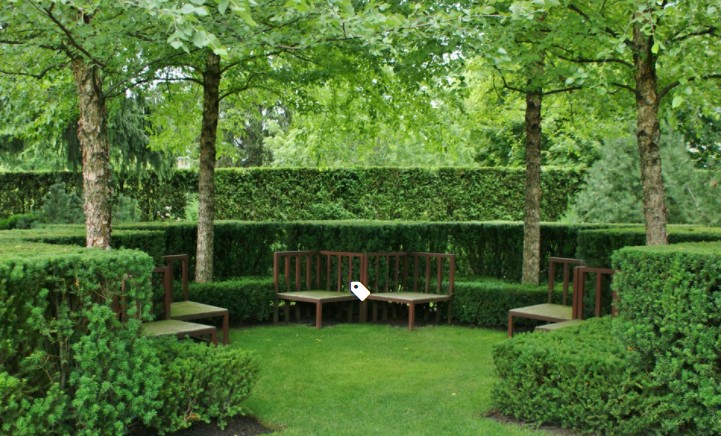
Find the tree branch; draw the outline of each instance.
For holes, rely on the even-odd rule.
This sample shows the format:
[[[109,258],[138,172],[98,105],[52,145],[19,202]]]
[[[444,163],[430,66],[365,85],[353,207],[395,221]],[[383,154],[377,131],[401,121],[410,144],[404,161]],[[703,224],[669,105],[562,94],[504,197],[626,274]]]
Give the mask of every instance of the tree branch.
[[[712,36],[717,37],[721,36],[718,32],[719,28],[712,26],[707,28],[700,30],[683,34],[679,34],[670,40],[672,42],[677,42],[681,41],[697,36],[709,35]]]
[[[34,2],[32,2],[33,6],[40,10],[44,14],[64,33],[67,38],[69,43],[75,48],[83,54],[94,63],[100,67],[105,68],[106,64],[102,62],[96,58],[89,52],[79,43],[75,39],[69,29],[66,28],[55,16],[52,11],[54,3],[47,9],[43,8],[39,6]]]
[[[573,4],[569,4],[568,7],[569,9],[579,15],[590,23],[592,21],[589,15],[583,11],[577,6]],[[607,34],[614,38],[618,38],[618,33],[609,27],[600,28]]]
[[[713,73],[709,74],[699,77],[691,77],[685,80],[687,82],[691,82],[699,80],[721,79],[721,73]],[[658,98],[661,99],[673,89],[681,84],[680,80],[677,80],[664,87],[658,94]]]

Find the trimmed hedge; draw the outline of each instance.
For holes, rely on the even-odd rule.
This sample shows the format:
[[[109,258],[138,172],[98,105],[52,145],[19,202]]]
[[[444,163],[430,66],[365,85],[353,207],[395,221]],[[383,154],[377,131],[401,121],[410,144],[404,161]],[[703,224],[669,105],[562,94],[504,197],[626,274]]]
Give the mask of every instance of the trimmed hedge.
[[[436,221],[505,220],[521,220],[523,216],[525,173],[522,168],[355,168],[345,169],[265,168],[239,169],[216,169],[216,219],[265,220],[363,219]],[[113,192],[137,199],[143,220],[166,219],[166,215],[184,218],[188,194],[197,193],[197,173],[190,171],[176,171],[165,180],[153,174],[114,180]],[[81,193],[81,174],[64,172],[50,173],[0,173],[0,211],[6,215],[26,213],[39,209],[50,185],[63,182],[70,192]],[[542,219],[552,221],[563,215],[570,200],[579,189],[583,179],[583,170],[546,167],[542,174]]]
[[[721,434],[721,243],[698,243],[653,247],[628,247],[616,252],[613,258],[613,267],[620,270],[613,282],[619,296],[618,308],[620,313],[618,332],[621,341],[634,351],[634,365],[649,376],[643,385],[642,414],[630,418],[635,426],[649,433],[678,434]]]
[[[221,428],[225,427],[226,419],[244,413],[243,402],[251,392],[259,377],[260,369],[259,362],[253,353],[233,347],[212,347],[187,341],[179,341],[174,338],[160,338],[153,342],[159,357],[163,382],[158,398],[162,405],[162,412],[152,421],[151,426],[163,434],[190,427],[196,421],[209,422],[214,419]]]
[[[577,241],[578,247],[576,253],[577,257],[584,259],[589,266],[609,267],[611,263],[611,258],[614,251],[629,246],[645,246],[645,231],[643,227],[618,227],[614,226],[609,228],[595,229],[582,229],[578,232]],[[721,228],[679,225],[670,225],[668,229],[668,237],[669,243],[674,244],[685,242],[716,241],[721,240]]]
[[[215,226],[215,242],[214,275],[216,281],[245,276],[270,276],[272,272],[272,255],[275,250],[327,249],[364,252],[385,251],[421,251],[452,252],[456,254],[458,271],[466,275],[487,276],[514,281],[520,280],[522,263],[522,222],[470,222],[466,223],[354,221],[264,222],[218,221]],[[147,223],[117,226],[122,229],[163,230],[166,236],[166,253],[188,253],[191,258],[191,277],[194,270],[197,230],[195,223]],[[542,277],[545,273],[547,259],[550,255],[573,257],[576,249],[576,236],[579,230],[590,226],[565,225],[543,222],[541,229],[541,253]]]
[[[492,392],[493,403],[501,413],[538,424],[546,423],[583,431],[605,434],[635,434],[626,422],[629,416],[634,416],[643,412],[636,386],[642,376],[634,365],[629,364],[632,360],[631,354],[611,332],[612,323],[610,318],[598,318],[588,320],[578,327],[572,327],[550,333],[521,334],[494,347],[494,359],[499,379]]]
[[[0,334],[0,382],[5,385],[0,400],[0,433],[19,434],[76,433],[82,434],[121,433],[136,419],[149,421],[157,408],[155,398],[160,382],[157,361],[147,340],[140,336],[140,322],[134,319],[121,324],[110,307],[112,298],[121,295],[121,281],[129,273],[125,295],[131,313],[139,306],[148,311],[151,294],[148,278],[153,259],[142,252],[126,250],[96,250],[16,241],[0,245]]]
[[[485,278],[459,281],[455,282],[454,299],[452,305],[454,320],[464,324],[470,324],[483,327],[498,328],[506,328],[508,321],[508,311],[513,308],[528,306],[547,302],[547,286],[532,286],[506,282],[495,279]],[[534,321],[523,319],[517,319],[516,326],[533,325]]]
[[[273,310],[272,303],[275,295],[272,277],[251,277],[234,280],[204,283],[189,283],[189,299],[201,303],[227,308],[229,312],[230,322],[236,325],[246,323],[267,321],[271,318]]]

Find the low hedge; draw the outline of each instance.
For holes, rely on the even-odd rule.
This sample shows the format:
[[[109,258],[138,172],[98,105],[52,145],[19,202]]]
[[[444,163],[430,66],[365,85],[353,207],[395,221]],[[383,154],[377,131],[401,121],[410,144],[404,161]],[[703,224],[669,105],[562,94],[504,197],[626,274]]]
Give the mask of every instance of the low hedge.
[[[274,293],[272,277],[250,277],[235,280],[204,283],[190,283],[189,288],[189,299],[201,303],[228,308],[230,320],[234,325],[256,322],[268,321],[272,317]]]
[[[496,346],[493,355],[499,379],[492,392],[492,399],[495,408],[505,415],[540,424],[550,424],[591,433],[610,434],[636,434],[626,423],[628,417],[643,413],[637,386],[643,376],[632,363],[632,354],[612,333],[612,322],[610,318],[589,319],[582,325],[549,333],[521,334]]]
[[[523,224],[519,222],[476,222],[458,223],[383,221],[354,221],[268,222],[218,221],[215,225],[215,238],[214,279],[220,281],[245,276],[267,276],[272,274],[273,251],[282,250],[325,249],[364,252],[387,251],[430,251],[455,253],[459,273],[477,276],[487,276],[520,282],[523,244]],[[196,249],[197,227],[195,223],[178,222],[174,223],[145,223],[118,226],[118,229],[129,230],[163,231],[166,239],[166,253],[188,253],[191,258],[191,277],[194,273],[194,261]],[[595,226],[543,223],[541,229],[541,276],[545,275],[546,262],[549,256],[574,257],[576,249],[576,236],[579,230]]]
[[[618,332],[621,341],[634,351],[634,365],[649,376],[643,387],[643,415],[633,417],[634,424],[648,433],[673,434],[721,434],[721,243],[697,243],[652,247],[627,247],[616,252],[613,258],[613,266],[620,271],[613,282],[619,296],[618,308],[620,313]]]
[[[547,286],[522,285],[517,283],[512,283],[490,278],[476,278],[478,279],[458,281],[455,283],[454,298],[452,305],[454,320],[460,323],[493,328],[506,328],[508,321],[508,311],[513,308],[528,306],[547,302]],[[532,325],[536,322],[526,319],[517,319],[516,326]]]

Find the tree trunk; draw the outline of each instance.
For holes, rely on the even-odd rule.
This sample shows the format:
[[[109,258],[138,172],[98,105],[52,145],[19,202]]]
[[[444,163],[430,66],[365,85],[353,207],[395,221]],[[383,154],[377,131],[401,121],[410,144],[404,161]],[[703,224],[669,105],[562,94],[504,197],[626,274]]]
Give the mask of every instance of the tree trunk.
[[[203,87],[204,91],[202,125],[200,139],[200,160],[198,192],[199,196],[198,231],[197,240],[196,269],[195,282],[205,282],[212,281],[213,277],[214,207],[214,174],[216,158],[216,144],[219,107],[219,89],[221,76],[220,67],[220,57],[213,53],[208,53],[206,61],[206,66],[203,76]]]
[[[541,188],[541,114],[542,92],[526,93],[525,132],[526,137],[525,145],[526,180],[525,187],[524,233],[522,283],[539,285],[540,265],[540,210]]]
[[[667,244],[667,218],[661,160],[659,147],[660,131],[658,116],[657,76],[655,66],[656,59],[652,51],[653,37],[645,34],[642,29],[642,23],[634,22],[633,31],[633,47],[635,71],[637,118],[637,129],[636,133],[640,159],[641,181],[643,189],[643,205],[646,233],[646,245],[662,245]]]
[[[86,247],[110,248],[111,224],[111,173],[109,157],[109,143],[107,135],[107,121],[105,99],[102,93],[102,79],[100,69],[96,66],[87,64],[84,59],[77,57],[72,60],[72,67],[79,100],[79,108],[78,137],[82,151],[83,185],[84,210],[86,222]]]

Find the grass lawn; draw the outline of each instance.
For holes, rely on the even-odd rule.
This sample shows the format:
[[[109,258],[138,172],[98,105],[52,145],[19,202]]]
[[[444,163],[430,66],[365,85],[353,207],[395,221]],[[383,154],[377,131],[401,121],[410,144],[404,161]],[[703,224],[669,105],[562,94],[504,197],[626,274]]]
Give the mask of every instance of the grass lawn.
[[[491,346],[506,339],[506,332],[447,326],[423,327],[411,332],[401,327],[366,324],[342,324],[318,329],[303,325],[264,326],[232,330],[231,345],[256,351],[262,363],[262,377],[246,403],[249,412],[266,425],[285,435],[376,435],[514,435],[545,434],[510,424],[503,424],[482,416],[491,409],[490,392],[495,379]]]

